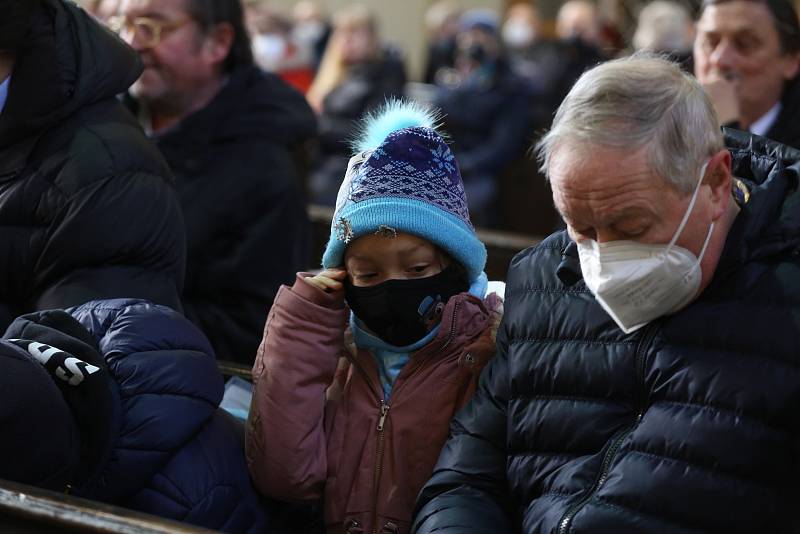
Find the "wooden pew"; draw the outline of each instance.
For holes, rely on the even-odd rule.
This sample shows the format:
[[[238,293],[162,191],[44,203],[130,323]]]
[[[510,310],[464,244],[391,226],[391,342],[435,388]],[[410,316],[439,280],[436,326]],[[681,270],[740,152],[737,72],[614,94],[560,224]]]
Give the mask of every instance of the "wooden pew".
[[[0,531],[19,533],[60,533],[75,532],[141,534],[196,534],[209,533],[213,531],[102,503],[44,490],[0,479]]]

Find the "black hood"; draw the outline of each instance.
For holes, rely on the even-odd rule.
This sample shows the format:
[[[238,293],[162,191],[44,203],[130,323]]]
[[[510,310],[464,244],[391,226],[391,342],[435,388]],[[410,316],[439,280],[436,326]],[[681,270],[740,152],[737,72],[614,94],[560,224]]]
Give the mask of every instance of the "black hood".
[[[137,53],[114,34],[72,3],[59,0],[42,0],[41,6],[34,15],[31,29],[22,48],[15,59],[6,105],[0,117],[0,147],[8,146],[43,131],[84,107],[124,92],[141,74],[142,66]]]

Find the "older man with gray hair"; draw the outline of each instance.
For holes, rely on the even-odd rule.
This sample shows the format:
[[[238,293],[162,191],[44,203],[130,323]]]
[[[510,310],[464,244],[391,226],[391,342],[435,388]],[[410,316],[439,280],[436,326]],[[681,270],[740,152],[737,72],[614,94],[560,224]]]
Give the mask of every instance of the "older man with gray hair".
[[[603,64],[583,75],[560,107],[551,130],[539,144],[539,154],[567,228],[514,258],[508,275],[505,318],[498,335],[498,355],[483,372],[476,397],[455,419],[433,477],[420,495],[415,532],[635,533],[742,532],[799,532],[797,475],[800,470],[800,355],[800,152],[739,132],[722,135],[713,106],[697,81],[664,59],[636,56]]]

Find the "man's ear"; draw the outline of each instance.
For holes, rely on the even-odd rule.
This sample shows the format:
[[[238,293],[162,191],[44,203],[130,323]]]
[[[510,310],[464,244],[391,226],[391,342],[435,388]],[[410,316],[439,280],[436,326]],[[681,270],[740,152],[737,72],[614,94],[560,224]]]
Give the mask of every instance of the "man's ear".
[[[711,188],[712,220],[717,221],[727,210],[732,197],[732,172],[731,168],[732,160],[730,152],[726,149],[723,149],[712,156],[706,169],[705,177],[703,183]]]
[[[794,52],[785,54],[784,61],[783,72],[783,76],[785,80],[789,81],[795,78],[800,70],[800,52]]]
[[[231,51],[235,37],[235,31],[230,23],[224,22],[216,25],[208,32],[204,46],[206,55],[210,63],[217,65],[222,65],[228,57]]]

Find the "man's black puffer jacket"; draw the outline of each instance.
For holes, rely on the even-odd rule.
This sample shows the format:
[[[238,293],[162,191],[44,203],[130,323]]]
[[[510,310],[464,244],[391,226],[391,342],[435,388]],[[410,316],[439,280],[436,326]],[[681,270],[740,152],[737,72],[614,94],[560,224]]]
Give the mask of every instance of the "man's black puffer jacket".
[[[181,213],[172,187],[169,169],[131,116],[116,99],[141,73],[141,64],[135,52],[73,4],[59,0],[42,0],[25,45],[14,62],[8,99],[0,117],[0,331],[16,316],[35,310],[76,306],[91,300],[124,297],[143,298],[179,309],[185,259],[184,233]]]
[[[800,532],[800,519],[797,515],[800,431],[800,198],[797,188],[800,174],[800,153],[761,138],[746,136],[726,138],[734,159],[734,174],[752,183],[752,195],[733,225],[712,283],[692,305],[625,336],[599,305],[581,279],[578,258],[565,231],[516,256],[508,276],[504,321],[498,336],[499,353],[483,373],[476,397],[454,420],[451,437],[418,504],[416,532],[478,532],[579,533]]]

